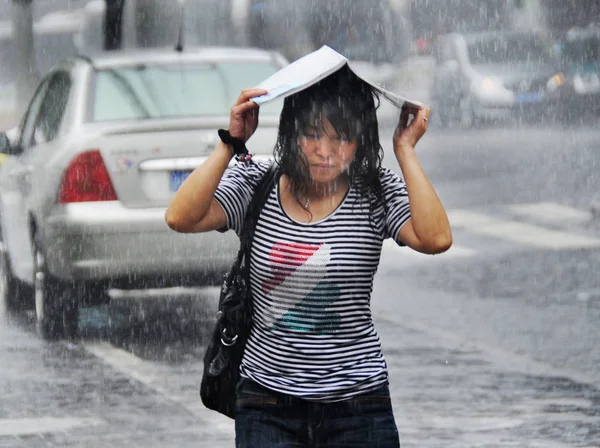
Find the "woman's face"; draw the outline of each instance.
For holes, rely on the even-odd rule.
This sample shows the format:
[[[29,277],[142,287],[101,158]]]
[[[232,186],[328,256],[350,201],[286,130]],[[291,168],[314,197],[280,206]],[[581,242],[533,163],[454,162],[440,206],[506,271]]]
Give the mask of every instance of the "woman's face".
[[[354,158],[357,148],[356,140],[347,140],[338,135],[328,120],[324,117],[321,126],[317,127],[310,126],[302,130],[301,134],[298,140],[299,145],[307,160],[313,182],[322,184],[331,183],[337,180],[342,174],[348,170]]]

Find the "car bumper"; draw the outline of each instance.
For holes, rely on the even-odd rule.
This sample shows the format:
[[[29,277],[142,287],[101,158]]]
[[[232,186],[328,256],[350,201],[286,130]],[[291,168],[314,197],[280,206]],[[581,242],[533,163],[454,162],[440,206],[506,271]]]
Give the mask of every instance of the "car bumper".
[[[48,272],[60,279],[80,281],[106,281],[117,287],[122,284],[134,284],[155,278],[166,285],[176,284],[189,278],[195,283],[209,283],[221,277],[230,268],[239,247],[239,240],[233,232],[219,233],[181,234],[169,229],[164,220],[165,209],[128,209],[118,201],[108,202],[70,204],[58,207],[45,223],[42,243],[45,249]]]
[[[572,90],[568,89],[561,90],[553,98],[554,103],[560,106],[563,111],[568,111],[575,116],[585,115],[587,113],[598,113],[600,110],[600,93],[579,94]]]
[[[537,116],[550,114],[555,107],[555,103],[550,96],[546,96],[536,101],[516,101],[497,103],[489,101],[481,101],[477,102],[474,108],[474,113],[476,117],[486,120],[507,120],[518,119],[524,117],[531,117],[531,113]]]

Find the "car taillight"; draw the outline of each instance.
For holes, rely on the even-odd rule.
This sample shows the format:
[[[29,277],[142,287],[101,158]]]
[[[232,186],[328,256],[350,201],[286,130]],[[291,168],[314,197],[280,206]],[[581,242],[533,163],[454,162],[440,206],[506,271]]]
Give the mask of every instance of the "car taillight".
[[[96,201],[107,201],[118,200],[107,169],[99,150],[91,150],[77,155],[71,162],[64,173],[58,197],[59,203],[87,202]]]
[[[424,54],[428,52],[430,44],[429,40],[423,38],[421,39],[417,39],[416,44],[416,48],[418,53],[420,54]]]

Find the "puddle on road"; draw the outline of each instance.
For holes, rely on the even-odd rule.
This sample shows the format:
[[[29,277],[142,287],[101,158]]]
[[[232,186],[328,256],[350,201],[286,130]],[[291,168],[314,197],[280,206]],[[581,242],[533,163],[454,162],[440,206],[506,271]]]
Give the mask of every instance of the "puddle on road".
[[[205,288],[199,289],[177,288],[176,289],[135,291],[117,291],[111,294],[113,300],[107,305],[80,309],[79,334],[84,340],[103,340],[147,360],[164,363],[175,364],[202,359],[205,344],[212,330],[213,319],[218,299],[218,288]]]

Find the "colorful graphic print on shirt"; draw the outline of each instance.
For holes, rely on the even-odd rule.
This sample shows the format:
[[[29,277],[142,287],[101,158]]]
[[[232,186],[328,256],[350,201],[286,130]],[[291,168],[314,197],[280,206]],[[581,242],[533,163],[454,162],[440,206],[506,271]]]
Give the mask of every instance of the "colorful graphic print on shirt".
[[[269,254],[270,278],[264,281],[262,287],[264,293],[272,297],[277,306],[273,308],[269,314],[269,324],[272,330],[280,328],[290,330],[320,334],[330,334],[336,331],[340,323],[340,315],[331,308],[334,303],[340,296],[340,289],[338,285],[327,280],[327,267],[331,260],[331,246],[327,244],[314,244],[282,242],[274,245],[271,249]]]

